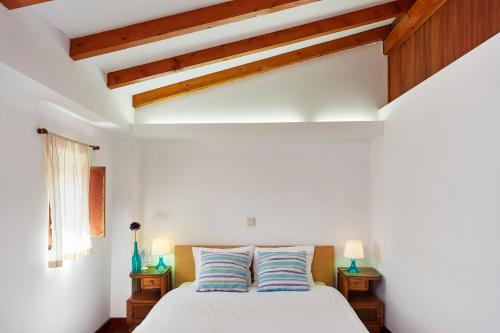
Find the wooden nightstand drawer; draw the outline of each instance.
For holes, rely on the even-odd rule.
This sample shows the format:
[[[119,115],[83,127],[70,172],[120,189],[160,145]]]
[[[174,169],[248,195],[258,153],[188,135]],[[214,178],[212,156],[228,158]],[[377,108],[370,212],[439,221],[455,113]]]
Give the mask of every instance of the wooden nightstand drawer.
[[[137,273],[131,273],[130,276],[132,279],[132,295],[127,301],[127,323],[129,326],[129,332],[132,332],[142,321],[148,314],[157,302],[169,291],[170,285],[170,280],[171,268],[169,267],[165,270],[158,271],[155,267],[150,266],[146,269],[144,269]]]
[[[351,297],[349,301],[354,310],[357,314],[361,321],[366,325],[370,332],[379,332],[375,329],[378,329],[382,328],[384,323],[384,306],[382,302],[374,295],[370,295],[356,294]]]
[[[351,278],[349,278],[348,283],[349,290],[360,291],[368,291],[369,289],[369,281],[365,279]]]
[[[161,278],[143,278],[141,279],[140,280],[141,285],[141,289],[155,289],[160,288],[161,284]]]
[[[374,269],[364,267],[357,273],[349,273],[346,268],[339,268],[338,273],[338,286],[339,290],[349,302],[352,307],[357,314],[359,318],[371,333],[380,333],[384,325],[384,304],[376,296],[373,292],[373,286],[374,282],[381,279],[381,274]]]
[[[136,323],[140,322],[145,318],[152,308],[153,308],[154,304],[140,304],[134,303],[129,301],[127,304],[127,318],[129,323]]]
[[[154,304],[140,303],[135,303],[132,301],[128,301],[127,304],[127,318],[129,323],[140,323],[147,315],[154,306]]]
[[[374,326],[381,327],[383,318],[383,313],[381,308],[379,307],[373,306],[370,306],[366,307],[354,307],[354,309],[361,321],[367,326]]]

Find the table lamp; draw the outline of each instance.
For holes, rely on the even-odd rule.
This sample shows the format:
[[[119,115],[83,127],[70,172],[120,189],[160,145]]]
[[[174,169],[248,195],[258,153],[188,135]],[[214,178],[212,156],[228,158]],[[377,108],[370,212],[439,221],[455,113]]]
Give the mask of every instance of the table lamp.
[[[164,271],[167,267],[163,260],[163,256],[169,254],[170,252],[170,247],[168,241],[164,239],[160,238],[157,238],[153,240],[151,254],[159,256],[159,260],[157,265],[155,268],[160,271]]]
[[[364,258],[364,256],[363,245],[361,241],[355,240],[348,240],[346,243],[344,251],[344,257],[351,259],[351,265],[346,272],[351,273],[359,273],[360,271],[358,267],[356,265],[356,259],[360,259]]]

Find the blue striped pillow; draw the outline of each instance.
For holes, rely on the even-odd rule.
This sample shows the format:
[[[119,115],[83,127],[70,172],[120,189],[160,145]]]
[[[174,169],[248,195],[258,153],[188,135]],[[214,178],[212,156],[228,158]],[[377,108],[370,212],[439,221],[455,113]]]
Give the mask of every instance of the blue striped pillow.
[[[306,260],[307,254],[304,250],[299,252],[259,252],[258,265],[258,292],[281,291],[306,291],[310,290],[309,284],[306,271]]]
[[[201,251],[201,258],[200,275],[197,288],[197,292],[223,291],[240,292],[248,292],[247,280],[247,276],[249,257],[249,252],[213,252]]]

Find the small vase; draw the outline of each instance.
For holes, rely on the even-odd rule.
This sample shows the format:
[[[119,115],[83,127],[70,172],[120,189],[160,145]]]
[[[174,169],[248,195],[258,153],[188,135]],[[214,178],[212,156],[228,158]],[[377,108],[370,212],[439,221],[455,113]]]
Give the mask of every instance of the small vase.
[[[139,254],[137,241],[135,241],[134,244],[134,252],[132,258],[132,271],[133,273],[137,273],[141,272],[142,263],[141,262],[141,258]]]

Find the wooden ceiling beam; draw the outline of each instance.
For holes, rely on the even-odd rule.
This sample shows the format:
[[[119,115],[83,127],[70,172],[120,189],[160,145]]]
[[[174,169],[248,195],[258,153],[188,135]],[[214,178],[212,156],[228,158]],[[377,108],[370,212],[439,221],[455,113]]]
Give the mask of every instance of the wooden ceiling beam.
[[[211,28],[261,15],[270,13],[314,2],[319,0],[234,0],[210,6],[128,26],[72,39],[70,45],[70,55],[72,59],[79,60],[112,52],[190,33]]]
[[[383,40],[391,30],[391,26],[386,26],[379,28],[370,30],[338,39],[271,57],[258,61],[235,67],[224,70],[181,82],[138,94],[133,96],[133,106],[137,108],[165,100],[211,87],[253,76],[276,69],[315,58]]]
[[[37,4],[52,1],[50,0],[0,0],[0,4],[1,2],[6,8],[10,10],[29,6]]]
[[[417,0],[404,16],[401,19],[384,41],[384,54],[390,54],[393,50],[397,48],[437,10],[447,1],[445,0]]]
[[[266,50],[350,29],[396,17],[404,16],[410,6],[409,1],[399,0],[333,17],[294,27],[266,34],[180,55],[108,73],[107,78],[107,86],[112,89],[159,77],[176,71],[194,68],[223,61],[245,55],[252,54]]]

